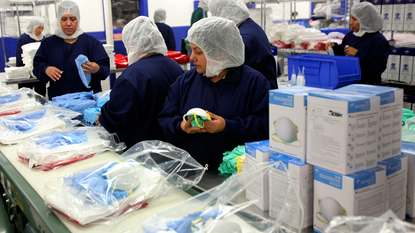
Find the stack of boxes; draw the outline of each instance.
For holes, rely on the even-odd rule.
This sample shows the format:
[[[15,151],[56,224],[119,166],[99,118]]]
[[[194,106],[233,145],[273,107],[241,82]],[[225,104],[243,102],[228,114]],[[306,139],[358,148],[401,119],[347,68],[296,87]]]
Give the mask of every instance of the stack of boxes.
[[[415,0],[370,0],[379,10],[382,16],[383,20],[383,30],[388,31],[414,31],[415,27],[415,23],[413,18],[415,9]]]
[[[403,47],[391,47],[389,52],[389,56],[387,64],[387,68],[382,74],[382,80],[385,81],[389,80],[392,81],[398,81],[403,82],[407,84],[415,84],[415,72],[414,74],[415,61],[414,57],[415,53],[415,45],[410,43],[405,44],[398,45]]]
[[[350,85],[334,91],[305,87],[294,87],[270,91],[270,122],[269,150],[265,152],[271,163],[280,162],[271,168],[269,174],[269,191],[264,184],[261,191],[268,192],[269,198],[268,208],[270,216],[276,218],[282,205],[286,204],[292,206],[289,212],[284,214],[282,222],[287,229],[297,231],[313,225],[314,231],[323,232],[332,218],[339,215],[355,216],[360,215],[377,217],[390,208],[400,218],[404,220],[407,200],[406,190],[408,167],[408,160],[411,161],[411,156],[401,155],[401,130],[403,89],[365,85]],[[291,178],[291,184],[297,191],[291,198],[282,198],[280,193],[287,188],[286,182],[280,179],[287,176],[281,172],[288,172]],[[343,225],[344,229],[358,231],[359,226]],[[304,210],[295,205],[299,198]],[[252,145],[247,144],[247,154],[251,153],[248,147]],[[415,201],[415,186],[412,195]],[[300,221],[303,216],[304,221],[301,227]],[[281,163],[288,169],[281,169]],[[415,157],[415,145],[412,153]],[[258,162],[265,161],[264,156]],[[256,149],[256,157],[260,150]]]

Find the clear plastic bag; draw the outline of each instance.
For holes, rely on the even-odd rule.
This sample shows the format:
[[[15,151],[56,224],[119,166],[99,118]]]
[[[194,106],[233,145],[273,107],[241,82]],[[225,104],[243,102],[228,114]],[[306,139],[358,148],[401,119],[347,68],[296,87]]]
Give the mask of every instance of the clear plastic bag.
[[[0,116],[9,115],[15,114],[20,112],[33,109],[33,108],[41,106],[48,102],[47,99],[28,88],[22,88],[18,90],[5,95],[0,95]]]
[[[19,113],[12,115],[5,116],[0,119],[0,143],[5,144],[14,144],[20,141],[30,137],[38,135],[55,130],[59,129],[73,126],[79,124],[79,121],[74,121],[70,119],[65,117],[61,117],[51,109],[43,106],[39,106],[31,110]]]
[[[187,152],[168,143],[160,141],[143,141],[133,146],[118,159],[108,163],[65,175],[62,179],[52,181],[45,185],[45,195],[44,199],[47,206],[58,211],[72,220],[81,225],[98,222],[112,223],[124,214],[137,210],[146,205],[151,205],[156,198],[169,194],[176,190],[186,190],[198,183],[204,174],[205,168],[190,156]]]
[[[285,216],[288,216],[292,208],[302,207],[299,197],[291,181],[285,165],[281,162],[270,164],[266,163],[247,167],[242,171],[231,176],[220,185],[207,191],[193,197],[183,202],[157,213],[142,223],[142,225],[133,232],[167,232],[171,233],[204,232],[226,233],[231,232],[286,232],[287,228],[284,226]],[[259,216],[250,210],[250,206],[255,203],[258,199],[246,201],[245,196],[245,189],[256,180],[261,178],[273,166],[277,166],[285,170],[286,178],[286,183],[281,185],[283,191],[281,193],[281,204],[277,214],[276,220]],[[300,230],[303,217],[303,215],[300,221]],[[294,201],[295,199],[297,203],[293,205]],[[293,199],[288,202],[288,198]]]
[[[42,170],[47,170],[56,168],[63,165],[85,159],[108,150],[120,151],[126,148],[125,143],[116,143],[114,137],[115,135],[107,132],[104,128],[98,127],[80,127],[76,128],[70,128],[52,132],[32,137],[22,141],[17,144],[17,153],[18,157],[27,163],[30,168],[38,168]]]

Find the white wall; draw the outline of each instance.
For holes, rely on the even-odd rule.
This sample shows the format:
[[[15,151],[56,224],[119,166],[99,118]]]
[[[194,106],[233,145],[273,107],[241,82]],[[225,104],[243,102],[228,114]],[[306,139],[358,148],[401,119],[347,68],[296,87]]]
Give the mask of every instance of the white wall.
[[[148,0],[148,7],[149,17],[152,21],[154,16],[154,11],[158,8],[162,8],[166,10],[166,16],[167,14],[166,23],[167,24],[172,27],[183,26],[190,26],[191,14],[192,16],[193,10],[194,3],[193,5],[194,0]]]

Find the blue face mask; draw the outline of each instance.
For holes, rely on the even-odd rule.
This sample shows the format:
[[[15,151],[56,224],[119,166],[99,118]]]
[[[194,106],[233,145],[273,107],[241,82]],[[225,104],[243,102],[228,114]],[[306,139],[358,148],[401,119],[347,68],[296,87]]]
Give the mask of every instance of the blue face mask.
[[[77,66],[79,75],[83,83],[87,88],[91,88],[89,85],[91,81],[91,74],[85,75],[85,72],[83,71],[83,67],[80,65],[90,61],[88,59],[85,55],[80,54],[75,60],[76,66]]]

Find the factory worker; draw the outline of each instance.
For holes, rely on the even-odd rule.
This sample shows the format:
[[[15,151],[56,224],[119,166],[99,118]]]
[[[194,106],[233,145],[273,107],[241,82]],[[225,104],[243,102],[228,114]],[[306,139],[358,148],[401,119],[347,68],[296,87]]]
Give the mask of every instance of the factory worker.
[[[70,93],[88,91],[92,90],[96,93],[102,91],[101,84],[101,80],[105,80],[109,74],[109,58],[101,43],[93,37],[83,32],[80,26],[80,14],[79,9],[76,3],[71,1],[64,1],[59,4],[57,12],[57,18],[55,24],[55,35],[46,38],[42,43],[35,56],[33,73],[41,82],[45,84],[49,81],[48,94],[50,99],[56,96]],[[90,88],[85,85],[78,72],[75,60],[81,54],[87,57],[89,61],[81,65],[85,75],[91,74],[91,79],[89,84]]]
[[[208,7],[213,16],[226,18],[233,21],[238,27],[244,43],[245,45],[245,64],[253,68],[263,74],[269,81],[273,89],[278,88],[277,81],[277,69],[275,59],[272,53],[269,41],[263,29],[250,18],[248,9],[243,0],[210,0],[208,3]]]
[[[140,16],[129,22],[124,28],[122,34],[123,42],[128,55],[129,65],[117,79],[111,93],[110,100],[101,109],[101,114],[97,120],[105,129],[111,133],[117,133],[121,141],[125,142],[128,148],[141,141],[146,140],[164,140],[163,132],[158,123],[157,116],[162,109],[169,87],[183,72],[182,68],[174,61],[164,56],[168,52],[162,36],[153,22],[148,18],[144,16]]]
[[[222,161],[223,153],[231,150],[238,145],[242,145],[246,142],[268,139],[268,92],[271,87],[266,78],[259,72],[244,64],[244,45],[238,29],[234,23],[227,19],[216,17],[208,17],[200,20],[193,25],[188,32],[188,39],[192,50],[191,59],[194,63],[195,68],[181,75],[171,86],[162,111],[158,117],[160,125],[164,131],[167,140],[187,151],[201,164],[208,164],[212,169],[216,169]],[[183,121],[182,117],[192,108],[200,108],[206,110],[212,121],[204,120],[204,128],[192,127],[191,123],[193,118]]]
[[[176,44],[175,39],[172,28],[169,25],[165,24],[166,16],[166,10],[164,9],[159,8],[158,10],[157,8],[154,14],[154,21],[158,29],[161,33],[165,41],[168,50],[176,51]]]
[[[359,59],[361,71],[361,79],[358,83],[366,84],[381,85],[381,75],[384,71],[386,69],[390,46],[387,40],[379,31],[381,31],[383,27],[383,21],[379,12],[373,4],[369,2],[362,2],[352,6],[351,17],[349,24],[351,25],[352,31],[346,34],[341,45],[332,42],[326,43],[326,49],[332,46],[335,55],[358,57]]]
[[[35,17],[30,19],[25,32],[19,38],[17,42],[16,49],[16,67],[22,67],[25,65],[22,60],[22,46],[28,44],[28,43],[41,42],[45,37],[43,32],[44,28],[44,19],[40,17]],[[33,88],[39,95],[46,96],[46,85],[42,83],[38,82],[39,83],[30,83],[18,84],[18,88],[26,87],[31,89]]]

